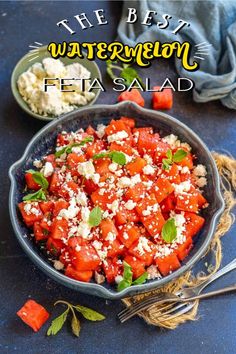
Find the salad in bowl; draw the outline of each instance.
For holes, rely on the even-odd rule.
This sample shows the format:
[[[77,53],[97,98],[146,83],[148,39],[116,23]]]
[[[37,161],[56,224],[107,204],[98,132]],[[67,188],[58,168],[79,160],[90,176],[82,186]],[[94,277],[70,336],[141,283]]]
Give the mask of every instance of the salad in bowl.
[[[57,126],[51,146],[38,156],[33,154],[21,170],[21,192],[14,204],[19,222],[24,226],[34,247],[47,262],[47,267],[62,276],[70,284],[83,284],[79,290],[85,291],[92,286],[111,294],[113,299],[138,289],[144,291],[172,279],[188,269],[201,255],[209,243],[213,232],[214,224],[213,220],[218,217],[223,204],[220,193],[214,201],[207,191],[208,185],[215,181],[217,188],[218,176],[212,174],[212,168],[216,172],[213,161],[199,155],[190,140],[176,134],[176,129],[164,131],[163,124],[171,124],[165,119],[159,125],[157,120],[154,125],[148,120],[135,119],[135,111],[143,113],[147,110],[126,102],[115,106],[126,108],[131,105],[132,111],[118,110],[116,118],[110,111],[110,117],[105,122],[96,124],[92,118],[85,127],[71,128],[65,118],[51,124]],[[208,229],[204,239],[204,228]],[[201,234],[201,243],[197,241]],[[96,107],[88,109],[96,111]],[[162,113],[153,113],[162,116]]]

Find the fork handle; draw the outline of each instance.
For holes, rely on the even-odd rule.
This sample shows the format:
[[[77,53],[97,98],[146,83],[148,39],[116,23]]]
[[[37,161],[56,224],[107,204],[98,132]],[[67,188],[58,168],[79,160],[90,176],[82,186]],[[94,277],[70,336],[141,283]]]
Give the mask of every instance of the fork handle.
[[[204,299],[219,295],[224,294],[231,292],[236,291],[236,284],[233,284],[233,285],[223,288],[219,289],[206,293],[202,294],[187,298],[183,299],[181,299],[181,302],[191,301],[195,300]]]
[[[194,290],[195,293],[198,294],[206,287],[211,283],[222,276],[235,269],[236,269],[236,258],[233,260],[224,267],[209,277],[209,278],[198,285],[187,289],[191,289]]]

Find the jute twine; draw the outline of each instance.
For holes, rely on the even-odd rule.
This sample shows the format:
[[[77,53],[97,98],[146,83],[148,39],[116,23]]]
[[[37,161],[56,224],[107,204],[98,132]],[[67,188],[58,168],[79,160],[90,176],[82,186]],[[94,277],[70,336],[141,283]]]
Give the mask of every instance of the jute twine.
[[[221,178],[221,184],[223,195],[225,202],[225,208],[217,226],[216,230],[209,248],[206,253],[205,257],[210,255],[211,260],[211,264],[207,269],[207,275],[203,271],[196,275],[195,276],[191,270],[183,276],[161,288],[144,294],[140,294],[132,297],[121,300],[128,306],[152,294],[155,294],[163,292],[176,292],[184,286],[186,287],[196,285],[207,279],[220,268],[222,257],[222,250],[221,237],[225,235],[230,228],[234,221],[234,216],[231,212],[236,203],[236,199],[234,197],[234,192],[236,189],[236,161],[233,157],[213,152],[213,156],[216,162]],[[199,301],[195,300],[193,308],[189,312],[169,320],[160,315],[160,311],[164,305],[154,305],[148,309],[140,313],[139,316],[145,320],[149,324],[170,329],[174,329],[179,325],[189,320],[193,321],[197,319]]]

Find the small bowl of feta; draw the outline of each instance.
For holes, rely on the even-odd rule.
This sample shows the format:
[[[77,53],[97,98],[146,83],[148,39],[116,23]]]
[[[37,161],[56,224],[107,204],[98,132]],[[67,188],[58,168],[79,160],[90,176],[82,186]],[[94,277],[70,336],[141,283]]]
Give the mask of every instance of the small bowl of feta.
[[[46,45],[37,50],[34,57],[31,52],[27,53],[16,65],[12,73],[11,80],[11,87],[13,95],[20,107],[27,113],[33,117],[41,120],[50,121],[56,118],[85,106],[94,104],[100,93],[100,89],[94,88],[96,80],[101,81],[101,73],[95,61],[89,61],[86,57],[70,59],[69,58],[55,59],[51,58]]]

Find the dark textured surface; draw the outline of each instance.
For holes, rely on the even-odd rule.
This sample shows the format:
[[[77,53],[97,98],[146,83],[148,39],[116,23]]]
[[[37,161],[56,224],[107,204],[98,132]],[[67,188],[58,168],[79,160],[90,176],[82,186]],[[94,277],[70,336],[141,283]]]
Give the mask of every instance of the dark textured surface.
[[[106,8],[109,25],[103,27],[101,32],[96,28],[76,33],[79,39],[89,41],[105,39],[109,41],[115,38],[117,21],[120,15],[121,3],[113,2],[31,2],[24,2],[0,2],[0,50],[1,54],[0,65],[1,70],[0,79],[1,94],[0,105],[0,124],[1,140],[0,163],[1,182],[0,253],[0,302],[0,353],[75,353],[118,354],[129,353],[188,354],[235,353],[236,300],[234,295],[205,301],[200,304],[199,321],[185,324],[174,331],[160,330],[145,324],[142,320],[135,318],[121,326],[116,318],[116,314],[124,306],[119,302],[106,302],[101,299],[77,293],[55,283],[38,270],[25,255],[18,244],[10,224],[7,205],[8,201],[9,182],[7,172],[10,165],[19,158],[31,137],[43,126],[42,122],[35,120],[23,113],[14,101],[10,89],[10,76],[15,64],[28,49],[28,45],[36,41],[46,44],[51,40],[72,39],[56,26],[57,21],[66,18],[70,19],[73,15],[86,11],[89,15],[93,9]],[[226,109],[218,102],[199,104],[193,102],[190,94],[176,93],[174,107],[169,113],[190,126],[203,139],[210,149],[221,151],[226,150],[235,155],[236,112]],[[39,333],[35,334],[14,315],[28,297],[33,298],[51,311],[53,302],[61,297],[75,303],[91,306],[107,315],[106,321],[96,324],[83,321],[80,339],[71,336],[69,327],[64,329],[56,338],[45,338],[46,325]],[[172,63],[157,63],[151,68],[143,71],[143,76],[152,77],[153,83],[162,82],[167,76],[175,78]],[[224,264],[235,258],[235,226],[223,239]],[[100,95],[98,103],[115,103],[116,95],[111,89],[108,79],[103,82],[110,90]],[[223,285],[236,282],[236,273],[234,272],[217,283]],[[147,108],[150,104],[150,94],[146,93],[147,101]],[[99,64],[104,74],[104,63]],[[61,310],[56,308],[54,314]]]

